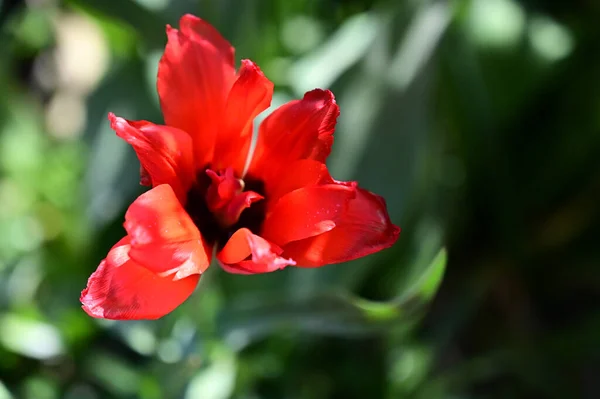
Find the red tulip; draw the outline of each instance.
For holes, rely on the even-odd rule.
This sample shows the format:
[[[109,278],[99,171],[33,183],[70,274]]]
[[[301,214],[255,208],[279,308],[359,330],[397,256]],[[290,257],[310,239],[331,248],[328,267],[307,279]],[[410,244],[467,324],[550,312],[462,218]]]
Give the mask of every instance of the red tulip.
[[[230,273],[247,274],[271,272],[288,266],[315,267],[352,260],[390,247],[398,238],[400,229],[390,221],[383,198],[357,187],[357,183],[336,181],[329,175],[325,162],[330,152],[339,108],[331,91],[317,89],[306,93],[302,99],[289,102],[273,112],[260,126],[256,149],[245,171],[245,165],[251,142],[253,119],[270,105],[273,85],[253,62],[245,59],[236,74],[234,66],[234,49],[210,24],[190,14],[181,17],[179,30],[167,26],[168,43],[159,65],[157,86],[166,126],[144,121],[131,121],[109,114],[111,128],[134,149],[141,163],[141,183],[153,187],[133,202],[126,213],[124,225],[127,235],[114,246],[90,278],[81,298],[84,310],[93,317],[112,319],[154,319],[169,313],[189,297],[210,263],[213,250],[221,267]]]

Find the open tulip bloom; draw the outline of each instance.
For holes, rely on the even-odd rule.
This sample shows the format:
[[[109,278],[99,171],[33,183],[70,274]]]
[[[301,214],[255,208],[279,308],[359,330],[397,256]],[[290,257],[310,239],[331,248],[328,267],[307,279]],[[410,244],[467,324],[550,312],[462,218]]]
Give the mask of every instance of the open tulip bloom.
[[[158,68],[157,87],[165,125],[158,125],[145,121],[130,121],[109,113],[111,128],[135,150],[141,165],[141,184],[153,187],[133,201],[125,215],[125,236],[113,246],[89,279],[81,298],[83,308],[90,316],[109,319],[156,319],[172,311],[192,294],[202,274],[210,266],[213,250],[221,267],[228,272],[240,274],[266,273],[289,266],[315,267],[352,260],[390,247],[398,238],[400,229],[391,223],[383,198],[357,187],[357,183],[336,181],[329,174],[325,162],[331,150],[339,108],[331,91],[316,89],[278,108],[261,123],[253,157],[247,162],[252,136],[254,118],[271,104],[273,85],[253,62],[243,59],[237,74],[234,65],[234,49],[209,23],[191,15],[181,17],[179,30],[167,26],[168,43]]]

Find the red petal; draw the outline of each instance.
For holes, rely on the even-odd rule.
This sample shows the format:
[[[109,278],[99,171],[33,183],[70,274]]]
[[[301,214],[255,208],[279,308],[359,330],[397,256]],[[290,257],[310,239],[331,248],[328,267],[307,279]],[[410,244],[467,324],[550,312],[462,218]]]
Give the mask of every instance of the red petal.
[[[160,185],[143,194],[132,203],[125,216],[125,227],[131,240],[131,249],[129,253],[131,259],[153,272],[161,274],[175,274],[175,278],[181,279],[193,274],[201,274],[209,266],[211,250],[201,237],[200,233],[192,220],[178,201],[169,185]]]
[[[207,22],[191,14],[185,14],[180,19],[179,23],[181,32],[194,40],[201,41],[207,41],[220,53],[220,57],[227,66],[234,66],[235,58],[235,50],[227,40],[211,25]]]
[[[120,137],[133,147],[140,161],[141,167],[141,184],[157,186],[163,184],[169,184],[181,202],[185,204],[187,192],[195,178],[195,171],[191,146],[192,142],[188,134],[175,128],[157,125],[144,121],[128,121],[109,112],[108,116],[112,127]]]
[[[392,246],[399,237],[400,228],[391,223],[384,199],[368,191],[356,188],[356,198],[350,201],[348,208],[341,220],[337,221],[336,226],[333,230],[314,237],[290,243],[284,246],[284,255],[295,259],[299,266],[310,267],[315,267],[348,261],[362,257]]]
[[[157,87],[166,124],[186,131],[193,138],[195,161],[198,168],[206,166],[211,161],[218,130],[224,115],[227,96],[235,79],[235,72],[233,55],[234,51],[228,42],[208,23],[191,15],[184,15],[180,21],[181,31],[167,26],[168,42],[163,56],[159,64]]]
[[[212,212],[227,205],[235,196],[243,191],[244,185],[243,181],[237,178],[236,177],[232,168],[227,168],[224,172],[220,173],[208,168],[205,173],[210,177],[211,182],[207,190],[206,200],[208,207]]]
[[[269,201],[274,201],[284,195],[297,189],[309,186],[326,184],[330,184],[334,182],[329,173],[327,167],[324,163],[310,159],[303,159],[292,162],[283,169],[272,169],[272,173],[268,173],[265,180],[265,189]]]
[[[217,254],[217,258],[225,270],[231,273],[242,274],[250,274],[270,272],[281,269],[289,265],[295,265],[294,261],[290,259],[285,259],[278,256],[282,252],[281,248],[259,236],[252,234],[247,228],[243,228],[236,231],[230,238],[222,250]]]
[[[147,186],[152,186],[152,179],[148,171],[140,164],[140,185]]]
[[[227,168],[224,173],[219,174],[208,168],[206,172],[211,181],[207,191],[206,198],[207,206],[222,227],[228,227],[237,223],[243,211],[251,206],[255,202],[265,198],[253,191],[242,191],[244,187],[243,181],[235,178],[233,168]]]
[[[258,114],[268,108],[271,102],[273,90],[273,83],[267,79],[257,66],[251,61],[242,59],[242,66],[238,73],[238,77],[229,94],[222,128],[217,137],[214,156],[213,169],[218,170],[232,167],[236,176],[241,176],[244,168],[252,137],[253,121]]]
[[[355,195],[355,188],[341,185],[329,184],[327,185],[305,187],[291,192],[280,198],[271,209],[267,209],[267,214],[262,227],[261,235],[270,241],[282,246],[290,242],[303,239],[327,232],[335,227],[340,217],[344,215],[348,203]]]
[[[106,259],[101,262],[98,268],[89,278],[87,287],[82,293],[80,298],[84,311],[93,317],[111,319],[155,319],[165,315],[173,310],[187,299],[194,290],[201,275],[195,274],[183,279],[176,279],[174,275],[161,276],[151,271],[129,258],[129,239],[127,236],[111,249]]]
[[[324,162],[331,150],[336,120],[340,112],[331,91],[316,89],[305,94],[303,99],[289,102],[276,110],[261,123],[256,149],[247,175],[261,177],[270,169],[284,167],[292,161],[300,159],[312,159]]]

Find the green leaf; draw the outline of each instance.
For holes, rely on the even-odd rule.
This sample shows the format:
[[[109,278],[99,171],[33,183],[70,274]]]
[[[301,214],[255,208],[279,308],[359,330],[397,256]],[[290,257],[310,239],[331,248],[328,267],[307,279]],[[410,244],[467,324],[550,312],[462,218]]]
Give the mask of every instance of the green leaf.
[[[442,248],[434,258],[421,276],[418,282],[414,284],[408,295],[411,296],[416,295],[425,300],[430,300],[436,292],[442,280],[447,262],[447,253],[445,248]]]
[[[446,264],[446,251],[443,247],[423,270],[413,284],[399,296],[387,302],[370,301],[345,293],[319,293],[304,300],[273,301],[271,297],[251,300],[242,297],[240,303],[232,305],[221,314],[219,320],[219,332],[235,346],[242,347],[255,340],[281,330],[306,332],[325,335],[359,335],[380,333],[392,327],[410,327],[421,313],[436,291],[442,279]]]

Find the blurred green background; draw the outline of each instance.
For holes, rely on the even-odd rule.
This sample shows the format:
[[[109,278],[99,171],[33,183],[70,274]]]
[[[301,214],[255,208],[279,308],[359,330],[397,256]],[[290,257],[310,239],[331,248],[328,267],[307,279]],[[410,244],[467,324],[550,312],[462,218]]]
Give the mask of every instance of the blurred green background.
[[[0,0],[0,398],[46,399],[159,398],[211,399],[440,398],[600,398],[600,223],[600,3],[594,0],[551,1],[479,0],[323,0]],[[386,197],[392,219],[404,229],[394,248],[355,262],[311,270],[288,269],[278,273],[250,276],[229,275],[212,266],[192,298],[170,315],[154,322],[112,322],[92,320],[80,309],[79,293],[105,253],[123,234],[124,209],[144,189],[138,185],[138,164],[132,150],[111,131],[105,115],[110,111],[127,118],[162,122],[155,89],[156,65],[166,42],[164,27],[188,11],[212,22],[237,49],[237,58],[252,58],[276,84],[275,107],[315,87],[332,88],[342,109],[329,166],[336,179],[359,179],[361,185]]]

